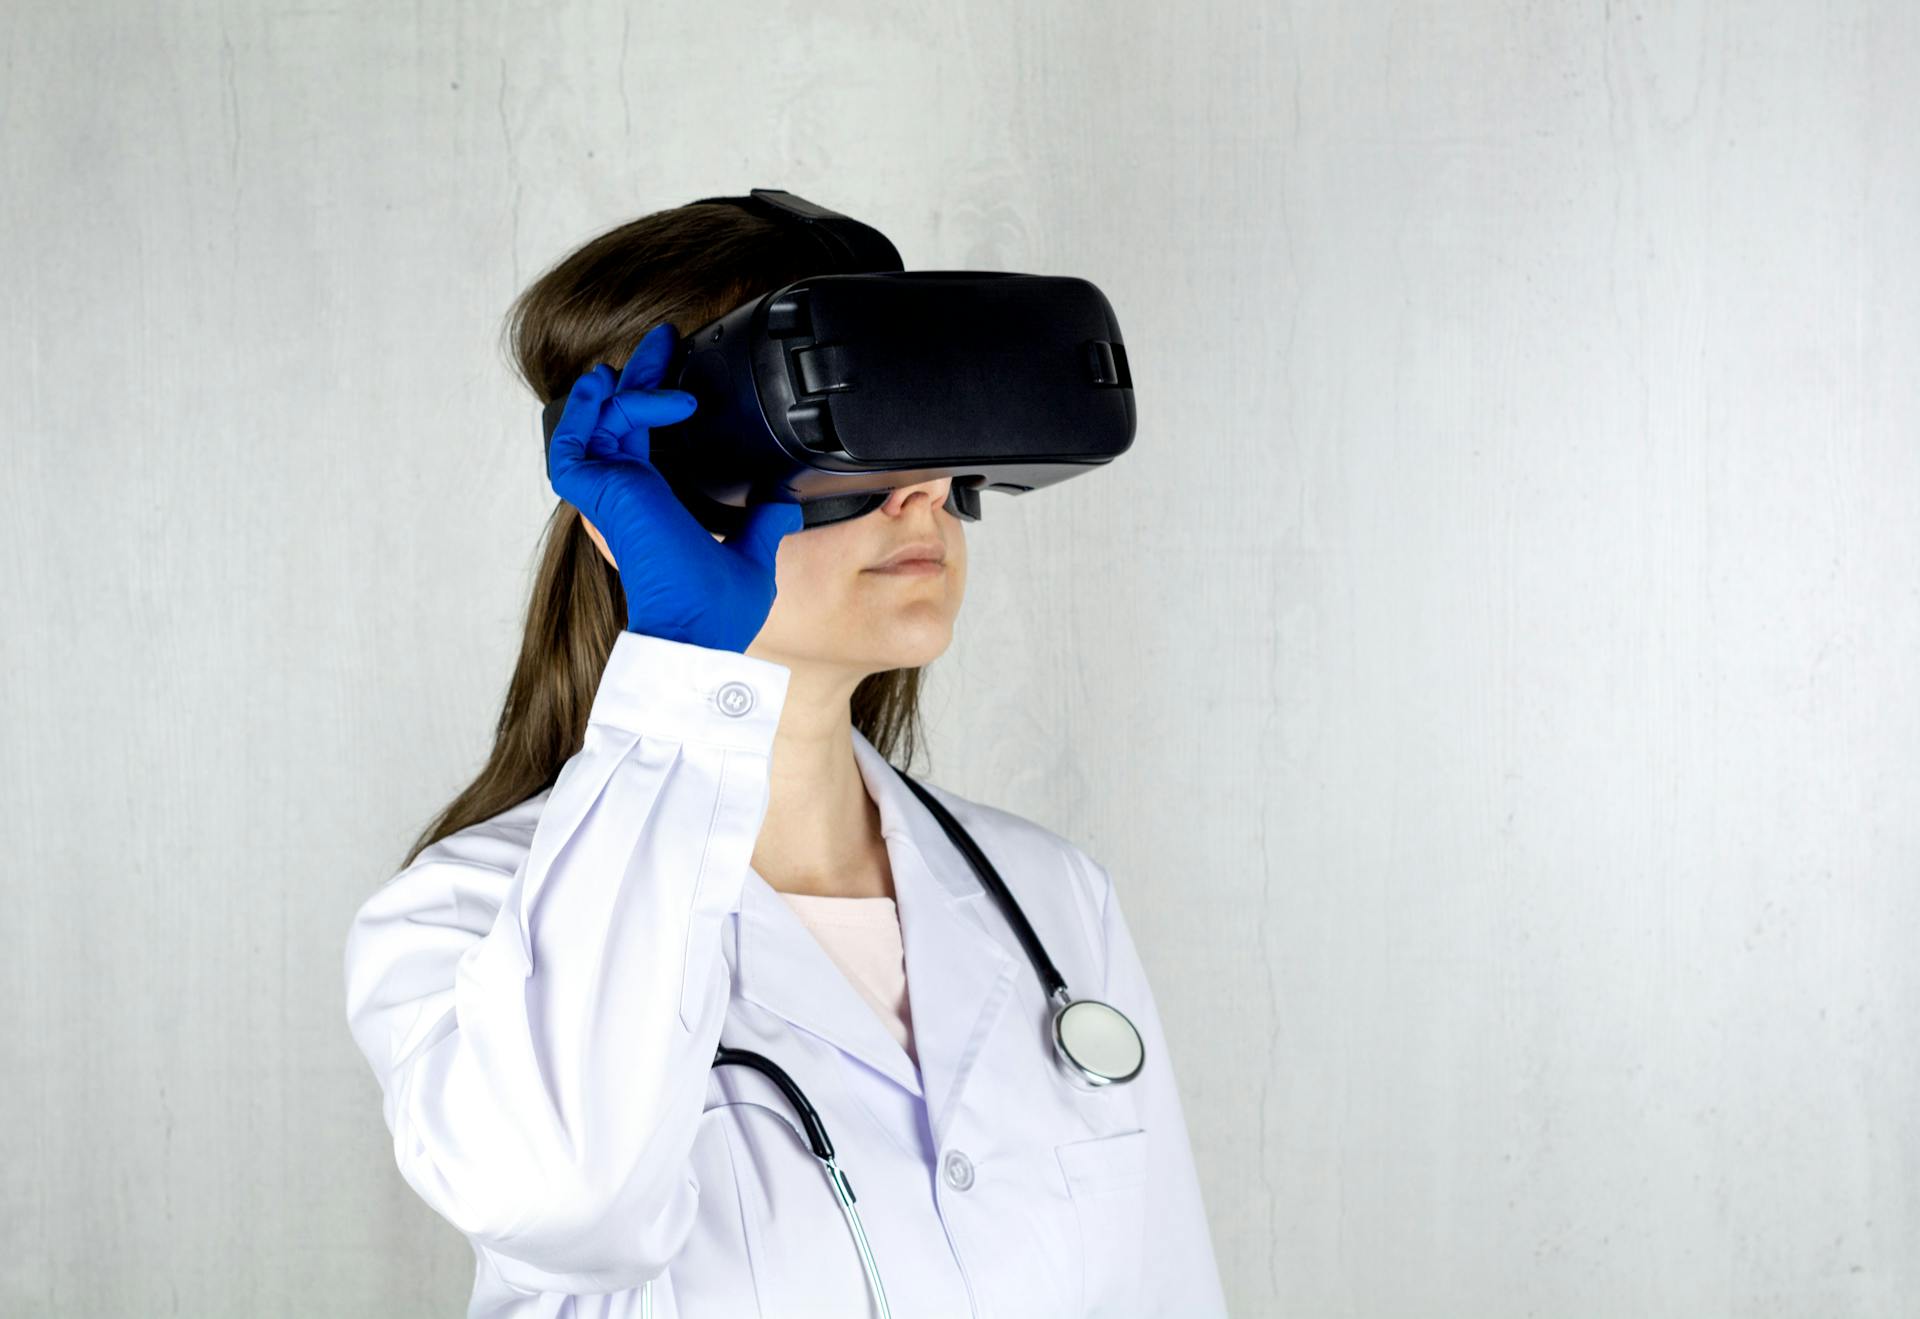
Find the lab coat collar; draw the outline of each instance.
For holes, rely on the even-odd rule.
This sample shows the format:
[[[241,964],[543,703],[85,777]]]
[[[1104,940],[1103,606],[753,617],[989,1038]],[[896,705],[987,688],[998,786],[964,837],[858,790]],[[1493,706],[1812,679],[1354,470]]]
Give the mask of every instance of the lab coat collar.
[[[910,1019],[919,1069],[777,891],[750,867],[742,890],[735,972],[737,994],[826,1041],[925,1100],[936,1141],[962,1093],[982,1039],[1005,1010],[1015,982],[1017,944],[1010,948],[982,912],[995,903],[941,826],[868,739],[849,724],[856,763],[870,797],[876,802],[890,864],[903,942]]]

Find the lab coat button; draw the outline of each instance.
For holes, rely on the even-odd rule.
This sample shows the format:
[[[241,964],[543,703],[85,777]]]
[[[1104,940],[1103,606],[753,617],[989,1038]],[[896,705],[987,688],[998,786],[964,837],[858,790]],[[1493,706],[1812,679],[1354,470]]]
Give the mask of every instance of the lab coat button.
[[[948,1185],[957,1190],[964,1191],[970,1188],[974,1180],[973,1166],[969,1158],[960,1150],[950,1150],[944,1158],[944,1176]]]
[[[745,683],[732,681],[721,686],[716,694],[716,701],[722,712],[733,717],[744,716],[752,710],[755,700],[753,689]]]

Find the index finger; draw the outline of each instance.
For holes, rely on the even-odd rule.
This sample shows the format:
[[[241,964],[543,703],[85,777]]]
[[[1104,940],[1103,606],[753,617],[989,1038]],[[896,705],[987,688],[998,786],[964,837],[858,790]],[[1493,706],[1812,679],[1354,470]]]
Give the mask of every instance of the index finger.
[[[549,478],[561,476],[587,457],[587,441],[597,425],[602,408],[613,387],[613,369],[603,363],[579,377],[569,392],[568,400],[555,427],[548,453]]]
[[[625,364],[616,386],[616,391],[651,390],[657,387],[664,376],[667,363],[675,347],[677,332],[671,322],[663,322],[648,330],[642,337]]]

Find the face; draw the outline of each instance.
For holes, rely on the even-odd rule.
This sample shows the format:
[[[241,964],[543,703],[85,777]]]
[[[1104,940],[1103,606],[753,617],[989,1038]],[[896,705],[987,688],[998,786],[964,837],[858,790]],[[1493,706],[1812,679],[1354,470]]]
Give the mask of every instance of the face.
[[[746,654],[784,664],[837,669],[849,686],[870,673],[927,664],[946,650],[964,593],[966,574],[964,524],[945,509],[951,477],[892,489],[883,505],[857,518],[794,532],[781,539],[776,560],[776,597],[766,623]],[[936,545],[945,562],[927,571],[877,572],[872,566],[901,549],[920,543]],[[587,530],[610,564],[614,560],[597,530],[587,521]]]

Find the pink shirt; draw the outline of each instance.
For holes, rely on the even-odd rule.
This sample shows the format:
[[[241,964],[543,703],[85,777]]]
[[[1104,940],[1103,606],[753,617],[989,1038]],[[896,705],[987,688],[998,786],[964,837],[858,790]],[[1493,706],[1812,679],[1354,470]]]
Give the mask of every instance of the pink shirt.
[[[860,898],[783,893],[779,893],[863,998],[873,1007],[891,1033],[918,1066],[912,1040],[901,933],[894,899],[884,896]]]

